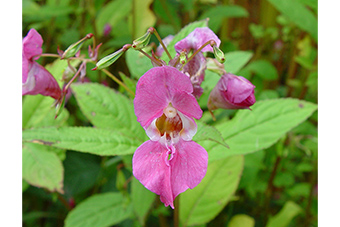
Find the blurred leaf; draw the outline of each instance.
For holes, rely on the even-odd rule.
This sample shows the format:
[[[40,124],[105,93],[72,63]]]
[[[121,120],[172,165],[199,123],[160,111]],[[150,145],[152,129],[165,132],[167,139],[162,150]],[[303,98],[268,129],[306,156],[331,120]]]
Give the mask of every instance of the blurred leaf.
[[[268,148],[289,131],[307,119],[317,108],[317,104],[295,99],[288,98],[286,99],[273,99],[256,102],[252,107],[252,111],[246,110],[238,110],[235,116],[232,120],[221,123],[215,126],[221,133],[224,139],[231,149],[228,149],[218,144],[208,141],[201,141],[200,143],[209,153],[209,161],[217,160],[232,155],[245,154]]]
[[[231,219],[228,224],[228,227],[253,227],[255,226],[255,222],[254,218],[251,217],[247,215],[243,214],[237,214],[239,215],[234,215]]]
[[[197,122],[197,133],[194,135],[193,140],[196,141],[210,140],[220,144],[226,147],[228,147],[228,146],[225,142],[221,134],[217,129],[212,126],[205,124],[201,122]]]
[[[22,109],[22,125],[23,129],[41,127],[51,126],[55,126],[60,127],[58,126],[66,125],[66,122],[69,116],[68,110],[63,109],[60,115],[55,120],[55,115],[56,111],[53,105],[55,101],[53,98],[45,96],[40,95],[36,95],[32,96],[28,95],[24,97]]]
[[[176,52],[174,46],[177,42],[183,39],[198,27],[207,27],[208,23],[208,21],[206,20],[202,20],[200,21],[196,21],[189,24],[184,27],[176,34],[172,40],[167,46],[167,48],[172,58],[174,58],[176,54]],[[170,60],[167,55],[163,53],[162,58],[165,62],[168,62]]]
[[[181,26],[181,23],[179,15],[177,13],[177,8],[173,5],[177,2],[175,1],[169,1],[155,0],[153,4],[153,9],[157,16],[166,22],[166,24],[172,24],[174,29],[179,30]]]
[[[147,215],[151,208],[156,197],[156,194],[150,191],[143,186],[137,179],[133,177],[132,181],[131,190],[131,196],[133,208],[135,214],[141,226],[145,226],[145,223]]]
[[[307,198],[309,196],[311,185],[308,183],[299,183],[287,189],[287,191],[288,195],[292,197],[296,197],[301,196]]]
[[[81,110],[94,126],[100,128],[106,128],[113,129],[117,135],[121,133],[128,135],[136,144],[136,141],[144,142],[147,138],[144,130],[137,121],[137,119],[134,113],[133,105],[132,101],[120,93],[116,92],[108,87],[95,83],[85,83],[83,84],[73,84],[71,87],[75,95],[78,104]]]
[[[65,16],[73,12],[74,12],[75,8],[70,6],[60,5],[44,5],[40,6],[36,4],[32,3],[32,1],[30,1],[24,0],[22,15],[25,22],[30,22],[43,21],[48,20],[54,17],[61,16]]]
[[[298,0],[299,2],[307,6],[316,11],[317,14],[318,4],[318,0]]]
[[[96,156],[91,155],[72,151],[68,151],[67,156],[63,164],[65,169],[64,190],[66,195],[72,197],[89,189],[95,184],[100,171],[100,159]]]
[[[119,73],[120,78],[121,76],[122,81],[129,89],[135,93],[136,91],[136,87],[137,81],[133,80],[125,75],[124,73],[120,72]],[[131,97],[132,98],[134,98],[132,94],[128,93]],[[124,89],[126,88],[120,87],[123,91],[126,90]]]
[[[261,169],[262,169],[266,166],[263,163],[264,155],[265,157],[265,153],[263,150],[257,152],[248,154],[244,156],[245,160],[244,164],[244,168],[239,186],[239,188],[243,188],[247,190],[248,191],[249,189],[253,189],[252,186],[253,184],[257,184],[259,180],[257,179],[257,175]]]
[[[298,26],[298,27],[304,31],[308,32],[317,43],[318,39],[318,24],[316,16],[302,4],[298,1],[294,0],[268,0],[275,8],[288,18],[293,23]]]
[[[145,73],[150,69],[153,67],[153,66],[150,59],[148,58],[143,54],[138,51],[131,49],[129,49],[126,53],[126,62],[132,77],[136,79],[138,79]]]
[[[103,35],[105,24],[108,24],[112,26],[113,30],[115,29],[116,24],[120,24],[119,23],[123,18],[127,17],[130,12],[131,12],[132,6],[132,1],[134,0],[116,0],[110,2],[101,8],[97,15],[95,22],[96,24],[97,32],[100,36],[104,36]]]
[[[292,173],[288,172],[278,172],[274,179],[274,186],[279,187],[288,187],[293,185],[295,181],[294,179],[294,175]]]
[[[93,195],[82,202],[69,212],[65,220],[65,227],[105,227],[114,225],[119,223],[128,218],[132,213],[131,205],[126,203],[126,201],[120,193],[105,193],[103,194]]]
[[[302,212],[302,210],[300,206],[295,203],[291,201],[287,201],[284,206],[280,211],[279,213],[278,213],[274,216],[269,218],[269,220],[266,226],[267,227],[284,227],[288,226],[292,219],[300,213]]]
[[[188,190],[181,194],[180,199],[180,203],[182,205],[179,211],[180,213],[180,221],[183,226],[189,226],[207,223],[218,215],[226,205],[237,188],[243,167],[243,156],[234,156],[209,163],[207,172],[201,183],[192,190]]]
[[[134,6],[134,11],[132,17],[132,21],[133,27],[131,28],[135,30],[131,33],[135,35],[135,39],[145,34],[146,33],[148,28],[154,26],[156,21],[156,17],[150,7],[154,0],[146,0],[142,1],[138,0],[133,0],[135,5]]]
[[[260,94],[260,95],[256,97],[256,99],[257,101],[269,99],[275,99],[279,98],[279,93],[275,90],[263,90]]]
[[[245,69],[250,71],[253,72],[264,80],[266,80],[270,81],[275,80],[278,78],[278,74],[277,70],[269,61],[265,60],[257,60],[252,62],[245,67]]]
[[[34,143],[44,144],[64,149],[68,149],[83,152],[104,156],[109,155],[121,155],[132,154],[140,144],[140,141],[131,135],[125,135],[120,132],[109,129],[86,127],[63,127],[59,128],[43,128],[31,129],[23,131],[22,136],[23,141]]]
[[[47,189],[52,192],[56,191],[63,194],[63,177],[64,171],[63,166],[60,160],[56,154],[49,151],[49,147],[38,144],[24,143],[22,153],[22,173],[23,179],[27,181],[28,183],[37,187],[43,187]]]
[[[226,60],[224,64],[225,65],[225,69],[227,73],[237,74],[237,72],[245,66],[252,57],[253,55],[253,53],[248,51],[232,51],[234,52],[225,53],[225,58]]]
[[[204,11],[202,15],[199,17],[199,21],[204,19],[209,18],[209,27],[216,33],[217,33],[221,26],[224,18],[233,18],[248,17],[249,15],[247,11],[247,10],[240,6],[236,5],[220,5],[216,7],[212,7],[209,9]]]

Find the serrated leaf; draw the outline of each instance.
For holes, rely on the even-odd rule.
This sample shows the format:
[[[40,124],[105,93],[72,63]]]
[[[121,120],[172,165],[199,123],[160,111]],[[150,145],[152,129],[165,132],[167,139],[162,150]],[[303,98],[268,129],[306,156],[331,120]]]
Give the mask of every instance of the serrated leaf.
[[[71,211],[70,211],[65,220],[65,227],[105,227],[114,225],[119,223],[128,218],[132,213],[131,205],[126,203],[126,201],[123,196],[119,193],[105,193],[103,194],[95,195],[90,197],[82,202],[78,205]]]
[[[138,140],[143,143],[147,138],[144,130],[137,121],[137,119],[134,113],[133,105],[132,101],[125,96],[103,85],[94,83],[85,83],[83,84],[73,84],[72,89],[75,95],[78,104],[82,112],[93,125],[99,128],[108,128],[118,132],[118,131],[135,139],[133,140]]]
[[[279,213],[278,213],[274,216],[269,218],[269,220],[266,226],[267,227],[284,227],[288,226],[292,219],[300,213],[302,212],[302,210],[300,206],[295,203],[291,201],[287,201],[284,206],[280,211]]]
[[[180,195],[180,202],[181,206],[179,211],[180,213],[180,223],[184,226],[200,225],[208,222],[218,215],[218,214],[226,205],[237,188],[243,167],[243,156],[234,156],[209,163],[206,175],[198,186],[191,190],[186,191]]]
[[[150,69],[153,67],[151,60],[141,53],[140,52],[133,49],[129,49],[126,53],[126,62],[130,72],[133,78],[138,79],[145,73]]]
[[[213,141],[222,145],[226,147],[228,147],[228,146],[225,142],[221,134],[215,127],[205,124],[201,122],[197,122],[197,131],[194,137],[193,136],[193,140],[199,142],[197,141],[209,140]]]
[[[64,170],[61,161],[55,153],[49,151],[49,147],[37,144],[24,143],[22,153],[22,173],[23,179],[27,181],[28,183],[37,187],[42,187],[47,189],[52,192],[56,191],[63,194],[63,178]]]
[[[237,214],[232,217],[228,224],[228,227],[253,227],[255,226],[255,222],[254,218],[253,218],[249,216],[244,214]]]
[[[248,61],[252,58],[253,54],[252,52],[246,51],[232,51],[234,52],[225,53],[225,60],[226,58],[225,64],[224,62],[226,72],[232,73],[235,74],[246,65]]]
[[[133,205],[133,209],[136,216],[141,226],[145,226],[146,217],[148,213],[151,208],[154,201],[156,197],[156,194],[150,191],[143,186],[137,179],[133,177],[132,181],[131,190],[131,196]]]
[[[184,27],[176,34],[172,40],[167,46],[167,48],[172,58],[174,58],[176,54],[176,52],[174,46],[177,42],[183,39],[192,32],[195,28],[202,27],[207,27],[208,25],[208,21],[206,20],[202,20],[200,21],[192,22]],[[166,54],[164,53],[163,52],[162,59],[166,62],[168,62],[170,60]]]
[[[220,28],[224,19],[227,18],[233,18],[248,17],[249,13],[248,14],[247,10],[240,6],[236,5],[221,5],[217,7],[213,7],[205,11],[200,17],[200,19],[204,19],[209,18],[209,27],[216,33]]]
[[[221,123],[215,126],[221,133],[226,143],[230,146],[230,150],[218,144],[208,141],[201,141],[200,144],[209,152],[209,161],[212,161],[232,155],[245,154],[261,150],[271,146],[289,131],[307,119],[317,108],[316,104],[297,99],[288,98],[284,99],[274,99],[259,101],[252,106],[252,110],[238,110],[235,116],[232,120]]]
[[[318,22],[316,16],[301,3],[299,1],[293,0],[268,0],[273,6],[285,16],[293,23],[298,27],[304,31],[308,32],[316,42],[318,39]]]
[[[22,134],[22,138],[24,142],[28,142],[48,145],[59,148],[72,150],[104,156],[111,155],[121,155],[132,154],[140,144],[140,141],[129,135],[129,136],[123,134],[118,131],[114,131],[109,129],[86,127],[62,127],[60,128],[41,128],[24,130]]]

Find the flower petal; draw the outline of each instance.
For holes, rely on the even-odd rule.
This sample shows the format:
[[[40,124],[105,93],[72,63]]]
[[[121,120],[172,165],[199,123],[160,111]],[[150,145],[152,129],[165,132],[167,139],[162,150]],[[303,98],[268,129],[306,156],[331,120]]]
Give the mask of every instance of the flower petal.
[[[198,119],[200,119],[202,116],[203,112],[194,96],[191,93],[189,94],[185,92],[182,92],[178,91],[173,95],[172,100],[172,106],[185,115],[191,117]]]
[[[43,40],[40,34],[34,29],[30,29],[28,33],[24,38],[22,42],[23,48],[22,46],[23,50],[22,51],[26,58],[32,60],[33,57],[42,54],[42,48]],[[37,59],[36,57],[35,60]]]
[[[181,140],[175,145],[176,151],[173,158],[170,162],[171,168],[171,184],[172,188],[173,198],[177,198],[177,195],[185,191],[189,188],[193,188],[197,186],[201,181],[204,177],[206,173],[208,164],[208,154],[205,149],[194,141],[185,141]]]
[[[193,31],[185,38],[181,40],[175,44],[175,49],[176,51],[180,51],[184,49],[190,50],[191,49],[197,50],[204,44],[210,40],[214,40],[216,43],[218,48],[221,42],[220,40],[212,30],[207,27],[200,27],[198,28],[197,28]],[[205,52],[213,52],[213,48],[209,45],[207,45],[200,51]]]
[[[169,154],[167,148],[161,145],[162,144],[150,140],[145,142],[138,148],[134,154],[132,161],[133,170],[133,174],[146,188],[155,193],[159,195],[162,202],[167,206],[169,205],[174,208],[173,202],[174,200],[170,182],[170,166],[168,160]]]

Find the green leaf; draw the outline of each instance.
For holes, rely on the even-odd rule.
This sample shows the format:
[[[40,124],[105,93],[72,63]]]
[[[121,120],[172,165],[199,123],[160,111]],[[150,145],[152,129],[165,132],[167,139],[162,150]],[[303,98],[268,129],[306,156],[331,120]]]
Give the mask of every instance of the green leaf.
[[[64,170],[61,161],[55,153],[49,151],[49,147],[37,144],[24,143],[22,153],[22,173],[23,179],[27,181],[28,183],[37,187],[43,187],[47,189],[52,192],[56,191],[63,194],[63,178]]]
[[[284,227],[288,226],[292,219],[300,213],[302,212],[302,210],[300,206],[295,203],[291,201],[287,201],[284,206],[280,211],[279,213],[278,213],[274,216],[269,218],[269,220],[266,226],[267,227]]]
[[[318,24],[316,16],[301,3],[299,1],[293,0],[268,0],[273,6],[285,16],[293,23],[298,27],[304,31],[308,32],[316,42],[318,39]]]
[[[228,146],[225,142],[221,134],[217,129],[212,126],[205,124],[201,122],[197,122],[197,132],[193,138],[194,141],[197,141],[210,140],[220,144],[226,147],[228,147]]]
[[[255,226],[255,222],[254,218],[251,217],[247,215],[243,214],[238,214],[233,216],[228,224],[228,227],[253,227]]]
[[[219,124],[215,126],[221,133],[224,139],[231,149],[228,149],[220,145],[210,141],[201,141],[200,143],[209,153],[209,161],[211,161],[232,155],[245,154],[261,150],[271,146],[289,131],[307,119],[317,108],[316,104],[297,99],[288,98],[284,99],[273,99],[256,102],[252,107],[252,110],[238,110],[238,111],[233,119]]]
[[[150,191],[143,186],[137,179],[133,177],[132,181],[131,190],[131,196],[133,205],[133,209],[136,216],[141,226],[145,225],[146,218],[149,211],[152,207],[154,201],[156,197],[156,194]]]
[[[203,27],[207,27],[208,25],[208,21],[206,20],[202,20],[200,21],[192,22],[184,27],[176,34],[172,40],[167,46],[167,48],[172,58],[174,58],[176,54],[176,49],[175,51],[174,45],[179,41],[183,39],[193,31],[196,29],[194,28]],[[164,53],[163,52],[162,59],[166,62],[168,62],[170,60],[166,54]]]
[[[172,24],[174,28],[174,29],[179,30],[179,29],[181,26],[181,22],[180,18],[177,13],[177,9],[178,5],[173,4],[176,2],[164,1],[160,1],[156,0],[153,4],[153,9],[158,18],[162,18],[163,21],[167,23],[165,24]],[[157,30],[159,33],[158,29]]]
[[[52,104],[56,101],[53,98],[45,96],[40,95],[36,95],[32,96],[28,95],[24,97],[22,109],[22,126],[24,129],[31,128],[52,126],[56,126],[58,127],[66,124],[69,114],[67,110],[63,109],[60,115],[55,120],[55,108]]]
[[[128,16],[128,15],[131,11],[132,7],[132,0],[115,0],[117,1],[112,1],[104,6],[98,13],[98,14],[95,21],[98,34],[102,37],[105,25],[106,24],[110,24],[113,28],[118,23],[124,18]]]
[[[277,70],[269,61],[265,60],[256,60],[258,61],[254,61],[247,65],[244,69],[253,72],[264,80],[266,80],[270,81],[275,80],[278,78],[278,74]]]
[[[130,135],[128,136],[114,130],[108,129],[85,127],[62,127],[60,128],[41,128],[25,130],[23,131],[22,136],[23,141],[27,142],[44,144],[59,148],[72,150],[104,156],[110,155],[121,155],[132,154],[141,143],[141,142]]]
[[[117,133],[119,132],[127,135],[135,141],[138,140],[143,143],[147,138],[144,130],[137,121],[137,119],[135,115],[132,101],[125,96],[103,85],[94,83],[86,83],[82,84],[73,84],[72,88],[79,106],[81,110],[94,126],[101,128],[106,128],[113,129]]]
[[[150,69],[153,67],[153,66],[150,59],[148,58],[143,54],[138,51],[131,49],[129,49],[126,53],[126,62],[130,72],[132,76],[133,77],[137,79],[138,79],[145,73]]]
[[[71,211],[70,211],[65,220],[65,227],[105,227],[114,225],[119,223],[126,219],[131,215],[132,211],[131,207],[120,193],[105,193],[103,194],[95,195],[90,197],[82,202],[78,205]]]
[[[226,205],[237,188],[243,167],[243,156],[234,156],[209,163],[206,175],[198,186],[191,190],[188,190],[180,195],[180,204],[182,204],[179,211],[180,213],[180,223],[184,226],[189,226],[203,224],[208,222],[218,215]]]
[[[135,17],[131,16],[132,23],[134,24],[134,31],[131,33],[135,35],[135,39],[146,33],[148,28],[154,26],[156,21],[156,17],[150,7],[154,0],[146,0],[142,1],[134,0],[134,5],[135,3],[134,9],[134,13],[133,11],[134,16]]]
[[[247,10],[240,6],[236,5],[221,5],[217,7],[213,7],[207,10],[200,16],[200,20],[204,19],[209,18],[209,27],[216,33],[220,28],[224,19],[227,18],[233,18],[248,17],[249,15],[247,11]]]
[[[246,65],[248,61],[252,58],[253,54],[252,52],[246,51],[232,51],[234,52],[225,53],[225,60],[226,58],[225,64],[224,62],[226,72],[232,73],[235,74]]]

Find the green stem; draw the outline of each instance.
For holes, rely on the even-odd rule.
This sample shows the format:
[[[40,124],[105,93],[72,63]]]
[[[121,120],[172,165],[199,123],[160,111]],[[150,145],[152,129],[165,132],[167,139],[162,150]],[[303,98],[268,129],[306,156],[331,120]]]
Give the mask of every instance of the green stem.
[[[194,56],[200,52],[204,47],[210,44],[211,46],[211,42],[215,42],[214,40],[210,40],[205,43],[197,50],[189,57],[185,64],[183,64],[180,70],[182,70],[187,63],[194,58]]]
[[[175,209],[174,210],[174,227],[179,227],[179,213],[180,203],[179,198],[180,200],[180,195],[179,195],[175,198],[174,205]]]
[[[172,58],[167,48],[163,42],[161,38],[156,30],[156,29],[153,28],[153,32],[155,35],[157,39],[158,39],[164,50],[168,56],[171,61],[172,59]]]
[[[142,50],[138,50],[152,61],[157,64],[157,65],[162,66],[162,64],[156,60],[156,59],[152,57],[148,54]]]
[[[125,88],[127,92],[128,92],[132,95],[135,96],[135,93],[132,91],[121,81],[111,73],[107,70],[105,69],[101,69],[101,71],[102,71],[113,80],[121,86]]]

